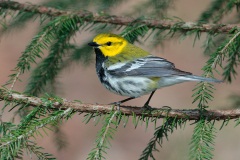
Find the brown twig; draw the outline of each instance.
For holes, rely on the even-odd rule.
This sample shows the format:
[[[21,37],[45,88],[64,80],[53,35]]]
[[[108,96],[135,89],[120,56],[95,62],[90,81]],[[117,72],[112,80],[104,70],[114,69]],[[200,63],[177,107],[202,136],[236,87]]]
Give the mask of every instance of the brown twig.
[[[199,110],[197,109],[183,109],[185,110],[175,109],[153,108],[152,111],[147,111],[140,107],[124,106],[120,106],[120,110],[123,114],[131,116],[133,115],[133,113],[138,116],[153,117],[160,117],[158,118],[166,117],[185,118],[189,120],[197,120],[201,117],[199,116],[204,116],[208,118],[210,120],[216,120],[235,119],[240,117],[240,109],[224,110],[208,110],[201,114]],[[51,100],[53,105],[52,104],[53,109],[61,109],[65,110],[66,109],[71,108],[78,112],[93,113],[106,114],[112,111],[113,110],[112,105],[89,104],[85,104],[77,102],[64,100],[61,102],[59,102],[53,98],[54,99],[48,99]],[[28,96],[23,94],[18,93],[10,92],[4,89],[0,89],[0,100],[4,100],[6,101],[13,102],[21,104],[28,104],[34,107],[42,107],[47,105],[40,99],[42,98]],[[113,109],[117,110],[117,106]]]
[[[49,16],[55,17],[57,16],[68,15],[79,16],[77,17],[82,18],[81,22],[85,21],[86,22],[103,23],[119,25],[136,25],[134,24],[144,25],[150,28],[166,29],[170,29],[182,31],[187,31],[196,30],[201,32],[222,33],[227,33],[233,29],[236,28],[240,28],[240,24],[201,24],[190,22],[184,22],[180,21],[178,22],[162,20],[144,19],[137,19],[129,17],[122,17],[110,15],[104,15],[94,14],[90,12],[84,11],[73,12],[69,11],[65,11],[49,7],[48,7],[37,5],[26,3],[22,3],[10,1],[1,1],[0,4],[0,8],[28,12],[40,14],[45,14]]]

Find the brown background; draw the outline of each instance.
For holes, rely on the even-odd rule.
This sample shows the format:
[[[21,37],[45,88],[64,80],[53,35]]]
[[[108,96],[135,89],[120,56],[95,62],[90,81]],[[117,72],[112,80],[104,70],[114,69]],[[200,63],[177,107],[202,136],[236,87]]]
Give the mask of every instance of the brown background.
[[[74,64],[70,66],[59,75],[57,81],[59,82],[57,95],[65,98],[69,100],[73,100],[77,99],[87,103],[101,103],[105,104],[110,102],[117,101],[124,98],[113,94],[106,90],[100,83],[95,72],[94,59],[90,66],[86,67],[80,64]],[[93,121],[86,125],[83,122],[83,116],[76,115],[71,119],[63,124],[62,129],[66,135],[68,143],[67,148],[58,152],[53,142],[53,134],[49,131],[49,135],[42,138],[39,136],[37,140],[40,146],[44,147],[46,151],[52,153],[60,160],[70,159],[73,160],[86,159],[87,155],[94,146],[96,135],[102,124],[95,126]],[[201,69],[207,60],[207,57],[203,56],[203,50],[202,46],[205,36],[203,35],[201,40],[193,47],[193,38],[188,38],[182,41],[174,40],[164,42],[164,47],[160,47],[153,49],[147,47],[147,43],[151,43],[151,39],[142,47],[155,55],[163,57],[175,63],[178,68],[184,70],[189,71],[197,75],[202,75]],[[151,125],[145,131],[145,125],[140,125],[135,129],[130,120],[126,128],[120,126],[114,136],[114,140],[110,141],[112,145],[108,152],[107,159],[122,160],[138,159],[142,151],[152,136],[155,128]],[[8,75],[12,73],[11,71],[15,66],[20,55],[36,32],[38,26],[38,22],[29,22],[26,28],[18,31],[14,31],[3,37],[1,35],[0,50],[0,85],[4,84],[8,79]],[[155,94],[150,104],[155,107],[166,105],[176,108],[192,108],[197,107],[191,103],[193,99],[191,97],[193,89],[196,83],[191,82],[177,85],[159,90]],[[217,122],[217,131],[215,143],[214,160],[238,160],[240,156],[240,152],[239,127],[234,128],[234,123],[232,122],[226,127],[219,131],[221,122]],[[187,124],[184,129],[179,129],[169,136],[169,141],[164,140],[163,148],[160,148],[160,152],[155,154],[157,159],[176,160],[184,160],[188,158],[189,150],[189,145],[194,125]],[[175,6],[168,14],[183,18],[184,21],[195,21],[199,15],[208,5],[210,1],[204,0],[200,1],[184,0],[177,0]],[[240,77],[230,85],[225,83],[215,85],[217,90],[214,93],[215,101],[210,103],[213,109],[227,108],[231,105],[228,99],[228,96],[235,93],[240,93]],[[132,1],[128,3],[127,2],[115,9],[113,14],[119,15],[133,6],[139,1]],[[80,45],[86,42],[88,35],[93,33],[82,31],[75,38],[76,42]],[[14,89],[20,92],[23,91],[29,76],[29,72],[21,77],[24,82],[18,82]],[[128,104],[142,106],[148,97],[144,96],[128,103]],[[3,116],[3,120],[8,120],[12,114],[5,112]],[[30,159],[27,155],[25,159]],[[22,3],[27,1],[18,1]]]

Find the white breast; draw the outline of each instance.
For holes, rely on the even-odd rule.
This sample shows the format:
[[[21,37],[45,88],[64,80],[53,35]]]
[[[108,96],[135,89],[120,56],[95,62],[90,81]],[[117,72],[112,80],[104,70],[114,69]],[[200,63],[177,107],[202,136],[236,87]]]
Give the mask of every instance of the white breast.
[[[151,79],[144,77],[115,77],[105,72],[105,73],[104,81],[109,83],[107,84],[106,82],[105,84],[103,83],[106,88],[115,93],[119,94],[123,96],[134,97],[138,97],[143,95],[148,94],[154,90],[150,87],[153,82]]]

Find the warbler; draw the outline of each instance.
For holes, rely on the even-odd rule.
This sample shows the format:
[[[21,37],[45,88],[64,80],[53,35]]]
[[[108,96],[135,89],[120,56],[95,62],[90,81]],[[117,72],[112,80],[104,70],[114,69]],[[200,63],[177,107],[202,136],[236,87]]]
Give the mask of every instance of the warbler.
[[[120,95],[130,97],[118,102],[110,103],[112,104],[119,105],[124,102],[128,101],[147,94],[151,94],[143,107],[150,107],[149,103],[154,93],[157,89],[188,81],[196,81],[217,82],[221,82],[220,80],[193,75],[189,72],[184,71],[177,69],[173,63],[166,60],[167,59],[162,58],[152,55],[148,52],[132,44],[122,37],[118,35],[110,33],[103,33],[97,35],[88,45],[93,47],[96,55],[96,71],[99,78],[102,84],[110,91]]]

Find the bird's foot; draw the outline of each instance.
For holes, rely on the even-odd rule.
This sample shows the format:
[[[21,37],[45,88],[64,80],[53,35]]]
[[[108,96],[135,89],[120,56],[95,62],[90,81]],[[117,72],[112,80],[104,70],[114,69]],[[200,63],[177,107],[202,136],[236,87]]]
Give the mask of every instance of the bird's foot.
[[[121,104],[130,100],[135,99],[135,97],[129,97],[129,98],[116,102],[111,103],[108,105],[112,105],[117,106],[117,109],[120,110],[120,104]]]
[[[119,101],[118,102],[114,102],[108,104],[110,105],[120,105],[122,103]]]
[[[152,110],[152,107],[148,104],[144,104],[144,106],[142,108],[146,110]]]
[[[121,102],[119,100],[118,102],[114,102],[109,104],[109,105],[113,105],[116,106],[118,111],[120,111],[120,106]]]
[[[161,109],[170,110],[172,110],[172,108],[168,106],[162,106]]]

